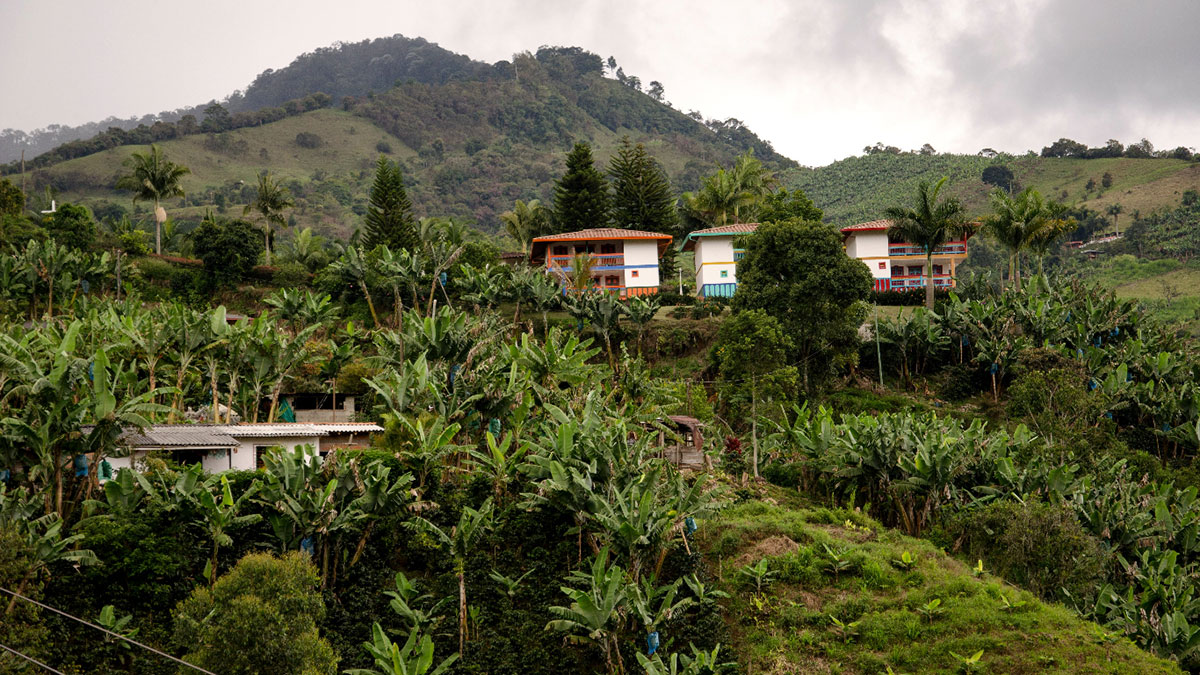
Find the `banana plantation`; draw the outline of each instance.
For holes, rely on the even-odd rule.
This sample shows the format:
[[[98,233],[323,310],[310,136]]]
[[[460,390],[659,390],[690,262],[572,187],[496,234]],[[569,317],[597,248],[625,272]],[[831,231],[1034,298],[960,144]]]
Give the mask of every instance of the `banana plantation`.
[[[1200,667],[1200,601],[1193,589],[1200,566],[1200,475],[1193,471],[1200,401],[1191,344],[1152,322],[1134,305],[1074,285],[1001,293],[971,283],[936,307],[881,321],[831,381],[800,393],[711,362],[704,339],[679,350],[672,335],[724,319],[659,319],[660,300],[565,292],[557,280],[524,267],[458,265],[456,248],[346,250],[307,288],[275,289],[243,316],[192,297],[171,298],[119,258],[65,248],[50,240],[0,258],[0,592],[4,592],[0,643],[64,672],[213,673],[688,673],[815,672],[835,662],[846,672],[963,672],[991,662],[999,673],[1037,649],[1023,642],[1052,629],[1070,649],[1042,664],[1047,672],[1173,672]],[[130,456],[130,435],[157,426],[277,423],[293,391],[357,396],[357,418],[382,426],[368,448],[264,447],[257,470],[211,473],[161,448],[112,473],[106,460]],[[702,417],[706,466],[683,471],[663,447],[686,442],[671,416]],[[884,637],[869,627],[898,615],[909,627]],[[0,672],[34,672],[30,663],[3,653]]]

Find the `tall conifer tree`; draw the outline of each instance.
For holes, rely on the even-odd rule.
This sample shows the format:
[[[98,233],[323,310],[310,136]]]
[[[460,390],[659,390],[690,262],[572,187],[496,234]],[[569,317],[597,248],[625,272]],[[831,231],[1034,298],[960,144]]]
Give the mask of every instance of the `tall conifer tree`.
[[[604,175],[595,167],[590,146],[585,142],[577,142],[567,157],[567,170],[555,185],[554,206],[554,220],[557,233],[608,226],[609,204],[607,182]]]
[[[381,155],[378,161],[376,175],[369,194],[369,202],[365,217],[364,248],[371,249],[384,244],[393,250],[415,248],[419,242],[411,204],[404,187],[402,175],[398,165]]]
[[[678,221],[675,198],[672,192],[668,175],[659,163],[648,154],[643,144],[633,144],[626,136],[622,141],[617,153],[611,158],[608,172],[612,182],[613,190],[611,216],[616,227],[669,234],[674,237],[678,236]],[[660,261],[660,276],[665,284],[675,273],[675,250],[670,246]]]

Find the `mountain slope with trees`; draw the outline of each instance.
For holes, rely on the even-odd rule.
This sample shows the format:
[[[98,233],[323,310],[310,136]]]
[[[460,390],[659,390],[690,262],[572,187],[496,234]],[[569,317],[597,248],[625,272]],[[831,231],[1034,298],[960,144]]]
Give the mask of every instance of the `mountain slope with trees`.
[[[364,212],[374,164],[380,153],[398,162],[418,217],[434,210],[477,223],[486,230],[498,229],[498,215],[519,199],[550,201],[554,179],[563,172],[563,156],[575,141],[589,141],[600,163],[605,163],[625,136],[643,144],[668,172],[676,192],[694,188],[705,173],[749,150],[773,170],[795,166],[736,120],[704,121],[698,113],[685,114],[664,103],[659,83],[644,94],[637,78],[614,72],[599,56],[577,48],[546,47],[488,67],[427,46],[425,51],[439,56],[439,75],[398,80],[390,90],[335,97],[319,91],[292,98],[295,92],[328,84],[316,74],[348,67],[358,49],[344,46],[302,57],[288,69],[264,75],[246,93],[247,100],[268,105],[287,95],[284,107],[240,111],[241,99],[206,108],[204,118],[135,133],[117,133],[41,160],[69,157],[18,176],[19,166],[8,164],[9,177],[33,195],[49,188],[72,201],[82,201],[102,213],[129,209],[128,196],[115,189],[114,173],[131,152],[145,149],[133,143],[157,142],[172,159],[193,169],[183,184],[188,197],[173,205],[175,219],[199,221],[206,207],[229,208],[249,203],[248,189],[262,170],[269,168],[297,199],[296,220],[344,237]],[[271,83],[273,94],[260,93]]]

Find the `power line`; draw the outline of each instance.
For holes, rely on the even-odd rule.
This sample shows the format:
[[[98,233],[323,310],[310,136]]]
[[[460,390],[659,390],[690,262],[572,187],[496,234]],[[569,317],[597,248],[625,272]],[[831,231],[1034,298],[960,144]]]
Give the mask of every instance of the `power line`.
[[[65,675],[65,674],[40,661],[4,645],[0,643],[0,648],[32,663],[42,668],[51,673],[58,675]]]
[[[80,618],[74,616],[5,588],[0,587],[0,591],[33,604],[60,615],[147,650],[207,675],[217,675],[196,665],[187,662],[154,648],[136,641],[128,637],[114,632]],[[60,671],[52,671],[57,673]]]

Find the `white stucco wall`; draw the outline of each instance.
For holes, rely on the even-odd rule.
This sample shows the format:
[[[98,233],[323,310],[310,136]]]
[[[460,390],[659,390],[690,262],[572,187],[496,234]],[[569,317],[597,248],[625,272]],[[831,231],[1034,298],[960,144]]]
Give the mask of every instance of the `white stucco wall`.
[[[658,254],[658,245],[657,240],[648,239],[644,240],[624,240],[624,266],[646,266],[623,270],[625,287],[659,287]],[[634,277],[632,273],[638,271],[638,276]]]
[[[846,246],[847,253],[850,257],[862,259],[871,271],[874,278],[878,279],[891,278],[888,237],[885,231],[878,232],[867,232],[851,235],[848,239]]]
[[[696,249],[697,280],[696,284],[697,292],[706,284],[736,283],[736,267],[733,237],[705,237],[699,238]],[[721,277],[722,271],[726,272],[726,277]]]
[[[240,444],[235,453],[235,468],[255,469],[257,465],[255,447],[265,447],[280,446],[288,450],[294,450],[297,446],[310,445],[315,452],[320,448],[318,436],[274,437],[234,437]]]

